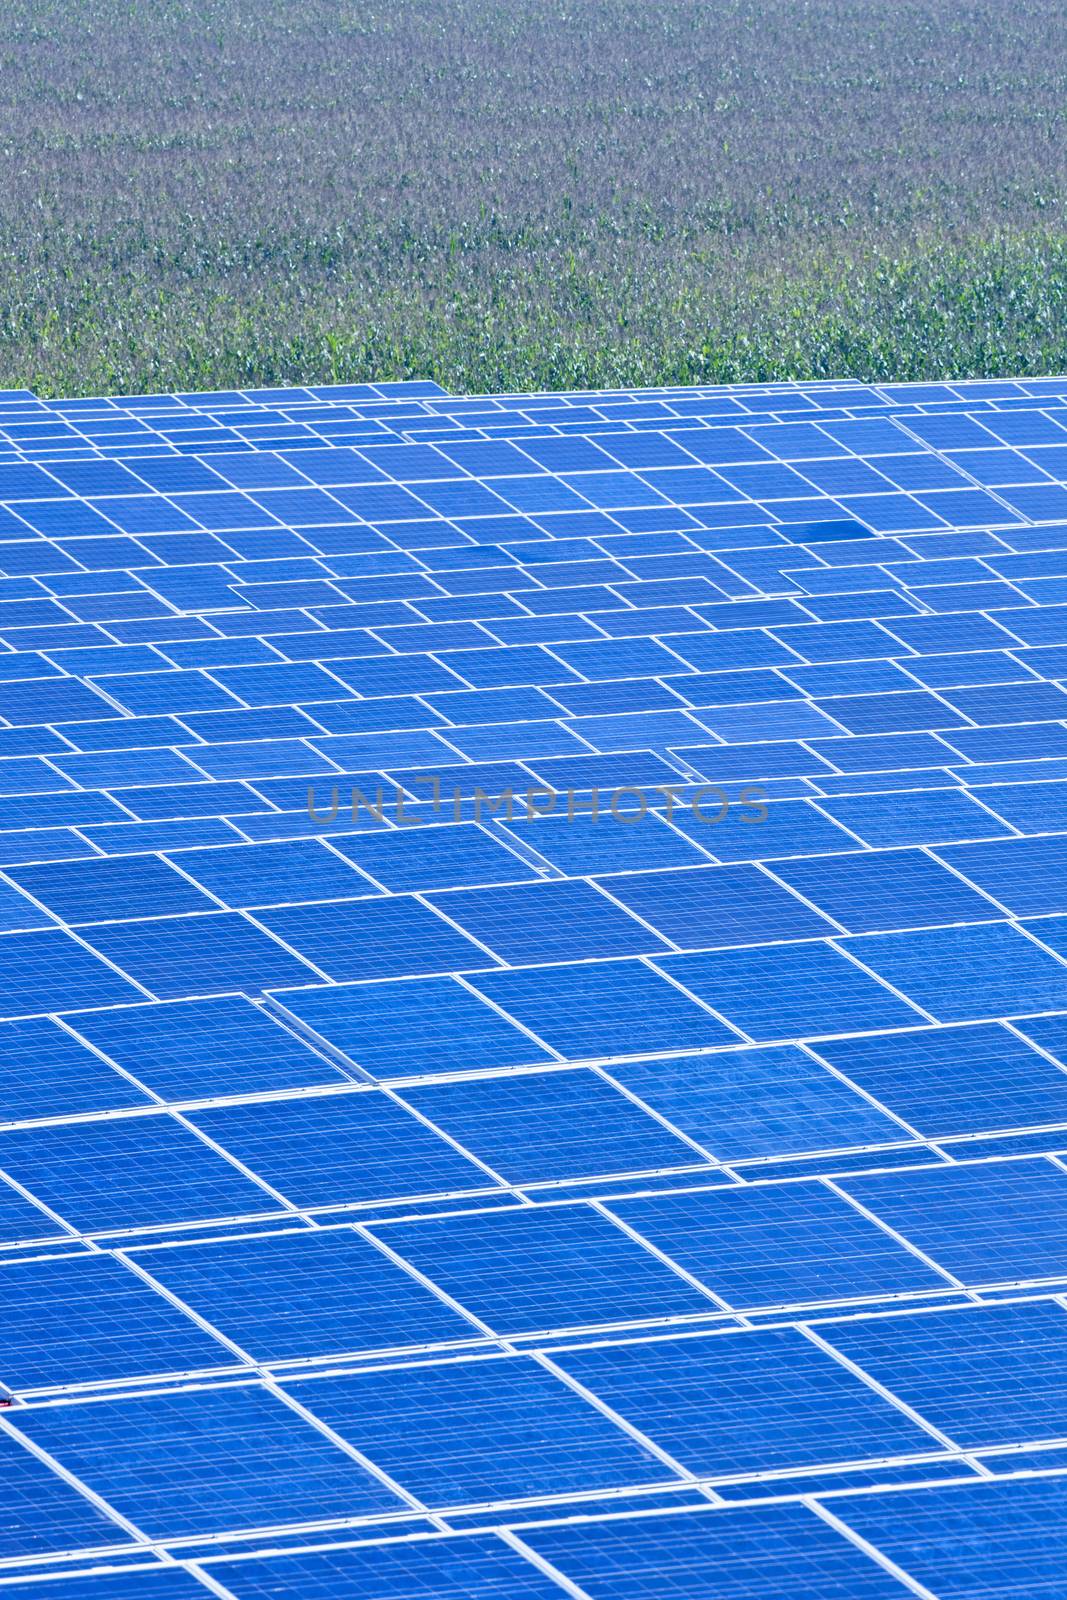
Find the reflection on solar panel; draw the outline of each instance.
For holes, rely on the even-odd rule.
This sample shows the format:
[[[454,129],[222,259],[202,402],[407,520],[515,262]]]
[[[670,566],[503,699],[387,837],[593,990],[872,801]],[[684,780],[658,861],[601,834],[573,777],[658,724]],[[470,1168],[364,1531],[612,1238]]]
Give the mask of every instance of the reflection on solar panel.
[[[56,401],[0,393],[0,1597],[15,1600],[335,1600],[799,1600],[1067,1598],[1067,379],[881,387],[843,383],[454,399],[430,383]]]

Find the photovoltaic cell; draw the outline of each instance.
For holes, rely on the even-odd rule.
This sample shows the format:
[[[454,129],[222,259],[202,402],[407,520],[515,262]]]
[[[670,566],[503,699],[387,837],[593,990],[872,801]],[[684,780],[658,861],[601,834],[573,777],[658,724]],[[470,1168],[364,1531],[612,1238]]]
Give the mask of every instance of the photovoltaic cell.
[[[70,1600],[286,1596],[583,1596],[598,1600],[861,1596],[1061,1594],[1067,1101],[1066,380],[912,384],[794,383],[456,398],[424,382],[56,401],[0,394],[0,1401],[6,1515],[0,1519],[0,1588]]]
[[[247,1385],[124,1398],[103,1404],[84,1403],[36,1410],[27,1420],[27,1435],[72,1471],[92,1477],[121,1512],[161,1537],[206,1533],[218,1524],[238,1528],[396,1508],[393,1494],[354,1459],[335,1448],[320,1432],[261,1387]],[[265,1436],[274,1441],[271,1451],[261,1449]]]
[[[5,1560],[52,1555],[77,1546],[99,1549],[126,1543],[125,1531],[6,1433],[0,1440],[0,1459],[4,1465],[6,1509],[0,1546]]]
[[[1054,1477],[1034,1481],[952,1485],[934,1496],[911,1493],[854,1497],[842,1506],[844,1524],[924,1582],[935,1578],[946,1600],[961,1600],[979,1583],[989,1595],[1005,1600],[1022,1584],[1035,1593],[1055,1595],[1061,1577],[1063,1479]]]
[[[652,1435],[687,1467],[703,1475],[755,1473],[810,1465],[815,1462],[856,1461],[922,1452],[930,1443],[929,1435],[793,1329],[740,1333],[679,1340],[650,1341],[566,1353],[558,1359],[561,1367],[638,1428]]]
[[[419,1084],[399,1090],[405,1101],[515,1183],[561,1181],[604,1172],[652,1170],[701,1162],[700,1155],[598,1076],[581,1070],[500,1075],[459,1081]]]
[[[202,1586],[190,1571],[178,1565],[165,1566],[158,1563],[102,1572],[89,1572],[75,1576],[53,1578],[50,1592],[56,1600],[155,1600],[200,1600]],[[37,1587],[34,1578],[21,1583],[16,1579],[6,1586],[11,1600],[28,1600]]]
[[[268,1557],[252,1563],[226,1563],[210,1569],[239,1600],[265,1600],[266,1595],[299,1591],[311,1600],[321,1600],[349,1589],[380,1596],[382,1600],[465,1600],[474,1593],[490,1600],[559,1600],[560,1587],[493,1534],[470,1537],[347,1547]]]
[[[112,1257],[93,1253],[46,1260],[13,1262],[0,1270],[0,1361],[7,1383],[22,1390],[232,1365],[233,1359],[225,1348]]]
[[[476,1330],[468,1321],[353,1231],[341,1228],[229,1238],[206,1243],[159,1246],[130,1256],[139,1269],[220,1331],[255,1360],[271,1362],[462,1341],[476,1336]]]
[[[228,1153],[285,1193],[298,1205],[316,1206],[489,1187],[493,1180],[385,1095],[374,1090],[336,1095],[264,1100],[194,1111],[195,1125]]]
[[[243,996],[228,996],[71,1013],[65,1023],[102,1055],[145,1085],[146,1089],[165,1100],[183,1100],[343,1083],[346,1076],[284,1029],[267,1013]]]
[[[621,1600],[646,1600],[653,1592],[667,1600],[696,1600],[710,1572],[716,1574],[738,1600],[761,1600],[772,1584],[774,1592],[794,1600],[835,1592],[847,1600],[893,1600],[906,1592],[895,1579],[800,1506],[778,1505],[723,1513],[616,1518],[534,1529],[525,1536],[531,1547],[574,1582],[582,1583],[590,1594],[601,1592]]]
[[[340,1436],[357,1444],[422,1503],[440,1506],[629,1487],[672,1480],[673,1474],[633,1439],[553,1375],[524,1357],[419,1366],[292,1382],[290,1392]]]
[[[839,1197],[818,1184],[799,1183],[783,1189],[760,1185],[653,1196],[613,1203],[612,1209],[629,1225],[732,1306],[742,1309],[817,1301],[883,1297],[940,1286],[938,1276]]]
[[[600,1321],[639,1321],[660,1315],[710,1312],[711,1300],[594,1209],[576,1206],[500,1210],[441,1219],[427,1217],[414,1222],[379,1224],[376,1237],[498,1333],[515,1335]]]
[[[727,1162],[848,1146],[883,1145],[899,1137],[900,1130],[886,1113],[856,1092],[849,1084],[823,1070],[813,1056],[791,1045],[613,1063],[608,1069],[613,1079],[718,1159]]]

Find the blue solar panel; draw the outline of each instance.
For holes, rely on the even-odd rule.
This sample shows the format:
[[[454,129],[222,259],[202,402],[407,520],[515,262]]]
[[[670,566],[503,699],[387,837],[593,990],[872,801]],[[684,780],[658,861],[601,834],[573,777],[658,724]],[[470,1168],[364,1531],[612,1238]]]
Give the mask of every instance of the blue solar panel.
[[[382,1600],[466,1600],[475,1593],[490,1600],[558,1600],[560,1589],[555,1582],[497,1536],[491,1535],[404,1541],[400,1543],[341,1547],[266,1558],[251,1564],[230,1563],[221,1569],[228,1591],[243,1600],[265,1600],[266,1595],[297,1589],[311,1600],[324,1600],[339,1592],[372,1593]]]
[[[427,1506],[459,1506],[560,1493],[593,1492],[670,1481],[675,1473],[533,1358],[519,1356],[383,1369],[338,1377],[291,1380],[287,1392],[341,1437],[357,1437],[388,1476]]]
[[[479,1338],[477,1327],[376,1249],[373,1242],[342,1226],[156,1247],[131,1254],[135,1268],[213,1326],[250,1359],[263,1362],[296,1361],[358,1352],[411,1349],[471,1343]]]
[[[16,1262],[4,1267],[0,1276],[0,1342],[5,1350],[5,1380],[15,1388],[32,1390],[221,1367],[235,1364],[229,1352],[181,1311],[140,1280],[113,1256],[89,1253],[51,1260]]]
[[[0,1588],[63,1600],[348,1595],[674,1600],[856,1597],[1062,1595],[1067,1408],[1067,563],[1067,380],[875,386],[833,382],[455,399],[428,382],[55,402],[0,396],[0,1402]]]
[[[263,1387],[249,1384],[124,1397],[103,1403],[37,1409],[25,1418],[27,1436],[80,1477],[89,1476],[117,1510],[159,1538],[206,1533],[220,1524],[258,1526],[392,1508],[397,1499],[384,1483]],[[267,1436],[273,1441],[269,1453],[261,1447]]]
[[[938,1592],[949,1600],[961,1600],[979,1585],[990,1595],[1007,1597],[1020,1590],[1055,1595],[1062,1579],[1063,1478],[953,1486],[933,1497],[908,1493],[866,1496],[849,1502],[844,1519],[859,1538],[876,1542],[878,1548],[922,1582],[938,1581]]]
[[[897,1581],[815,1516],[805,1517],[800,1506],[775,1505],[725,1513],[636,1517],[536,1528],[524,1534],[524,1540],[572,1582],[584,1584],[586,1593],[610,1596],[612,1600],[697,1600],[711,1572],[725,1585],[722,1592],[746,1600],[763,1600],[769,1592],[797,1597],[836,1594],[843,1600],[892,1600],[906,1593]]]
[[[828,1299],[853,1300],[940,1287],[938,1275],[837,1196],[818,1184],[799,1183],[776,1189],[773,1185],[673,1193],[611,1204],[615,1214],[731,1306],[740,1309],[795,1305]]]
[[[769,1329],[740,1334],[719,1334],[642,1342],[565,1352],[556,1358],[561,1368],[695,1473],[712,1478],[739,1472],[757,1473],[812,1465],[921,1454],[930,1442],[930,1434],[794,1329]]]

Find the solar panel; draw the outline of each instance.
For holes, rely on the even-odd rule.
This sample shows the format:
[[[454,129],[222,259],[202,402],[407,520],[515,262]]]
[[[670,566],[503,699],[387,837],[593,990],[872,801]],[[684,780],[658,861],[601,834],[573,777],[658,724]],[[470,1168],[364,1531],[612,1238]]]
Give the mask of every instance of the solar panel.
[[[0,1522],[0,1595],[77,1600],[378,1596],[383,1600],[664,1600],[1061,1594],[1067,1429],[1067,379],[881,386],[828,382],[457,398],[426,382],[52,401],[0,394],[0,1456],[8,1489]]]

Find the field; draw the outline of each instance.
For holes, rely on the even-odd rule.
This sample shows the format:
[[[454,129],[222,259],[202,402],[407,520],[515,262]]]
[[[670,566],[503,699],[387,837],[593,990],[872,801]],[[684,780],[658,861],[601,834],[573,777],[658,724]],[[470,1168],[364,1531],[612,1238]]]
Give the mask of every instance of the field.
[[[853,375],[893,379],[1042,372],[1067,369],[1067,229],[1064,222],[1067,29],[1059,0],[509,0],[7,0],[0,59],[0,383],[55,394],[425,377],[468,391]]]

